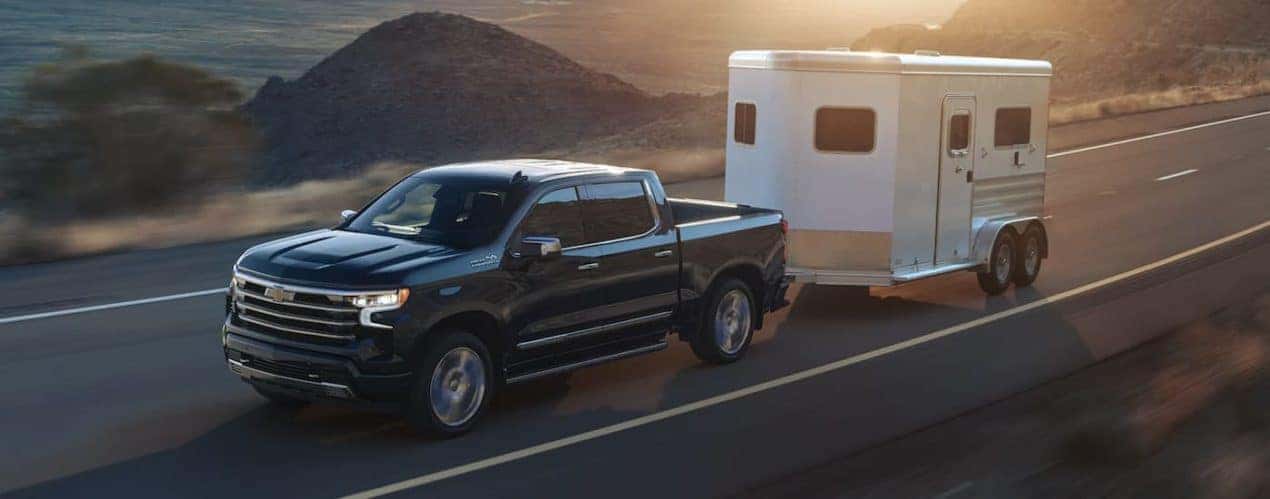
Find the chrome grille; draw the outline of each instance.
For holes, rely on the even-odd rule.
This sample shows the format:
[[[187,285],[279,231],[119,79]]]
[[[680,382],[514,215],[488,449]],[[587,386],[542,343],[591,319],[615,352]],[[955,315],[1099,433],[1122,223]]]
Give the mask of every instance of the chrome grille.
[[[277,336],[311,340],[346,341],[354,339],[359,323],[360,310],[346,302],[348,294],[336,292],[325,293],[305,288],[297,288],[281,285],[266,280],[238,274],[233,294],[234,314],[240,325],[256,332]]]

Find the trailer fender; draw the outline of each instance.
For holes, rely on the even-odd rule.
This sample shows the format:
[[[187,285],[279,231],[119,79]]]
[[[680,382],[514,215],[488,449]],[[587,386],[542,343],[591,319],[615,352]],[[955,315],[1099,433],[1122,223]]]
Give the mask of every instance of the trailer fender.
[[[1008,227],[1013,229],[1016,234],[1022,234],[1030,224],[1035,223],[1041,227],[1042,233],[1046,235],[1042,249],[1042,257],[1048,257],[1048,235],[1041,218],[1036,216],[994,220],[985,223],[976,234],[972,250],[975,262],[980,265],[987,265],[996,239],[1002,230]]]

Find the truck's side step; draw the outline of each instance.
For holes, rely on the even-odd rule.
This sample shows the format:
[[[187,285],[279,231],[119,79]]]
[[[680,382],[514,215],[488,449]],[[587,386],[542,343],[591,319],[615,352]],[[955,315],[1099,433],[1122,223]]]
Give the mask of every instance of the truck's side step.
[[[524,382],[543,377],[570,371],[607,362],[661,350],[667,348],[668,344],[667,338],[663,335],[653,343],[646,343],[625,349],[556,366],[536,371],[509,376],[506,383],[511,384]]]

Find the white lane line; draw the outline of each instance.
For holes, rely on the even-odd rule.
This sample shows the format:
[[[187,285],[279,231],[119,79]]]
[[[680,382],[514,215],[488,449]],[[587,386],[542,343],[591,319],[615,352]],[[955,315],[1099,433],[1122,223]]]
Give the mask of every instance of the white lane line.
[[[183,299],[216,294],[224,294],[227,288],[218,288],[135,300],[92,306],[83,307],[26,315],[0,318],[0,324],[7,324],[40,319],[98,311]]]
[[[1199,171],[1198,169],[1189,169],[1183,171],[1159,177],[1155,179],[1156,182],[1165,181],[1176,178],[1195,173]]]
[[[46,313],[4,318],[0,318],[0,324],[39,319],[49,317],[81,313],[185,298],[213,294],[211,290],[158,297],[148,299],[72,309]],[[1047,158],[1056,158],[1136,142],[1240,121],[1270,115],[1270,110],[1253,114],[1193,126],[1176,130],[1164,132],[1098,145],[1048,155]]]
[[[1173,130],[1097,145],[1062,152],[1049,155],[1047,158],[1054,158],[1077,154],[1147,140],[1187,132],[1210,127],[1222,125],[1265,116],[1270,116],[1270,110],[1252,114]]]
[[[1250,235],[1270,227],[1269,220],[1250,228],[1149,264],[1048,297],[888,346],[723,394],[571,436],[462,465],[345,496],[344,499],[369,499],[399,492],[541,454],[704,409],[797,382],[911,348],[1064,300],[1155,270]]]

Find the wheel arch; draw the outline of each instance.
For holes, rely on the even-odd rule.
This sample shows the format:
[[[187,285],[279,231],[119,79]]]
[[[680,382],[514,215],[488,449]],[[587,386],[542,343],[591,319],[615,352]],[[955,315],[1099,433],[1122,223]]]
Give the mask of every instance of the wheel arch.
[[[972,249],[973,261],[980,265],[986,265],[990,259],[994,244],[1002,231],[1007,230],[1013,231],[1017,235],[1023,235],[1027,228],[1034,224],[1039,227],[1042,232],[1042,258],[1048,257],[1048,236],[1042,218],[1035,216],[993,220],[985,223],[976,234]]]
[[[430,339],[435,333],[449,329],[460,329],[471,333],[481,340],[490,352],[496,373],[501,373],[503,360],[508,347],[508,340],[503,333],[503,325],[495,315],[489,311],[477,309],[457,311],[441,316],[423,327],[409,351],[408,360],[412,363],[416,362],[425,351]]]

